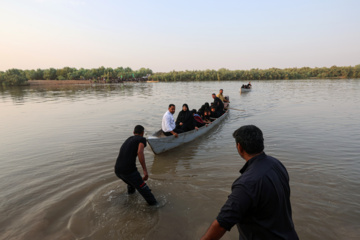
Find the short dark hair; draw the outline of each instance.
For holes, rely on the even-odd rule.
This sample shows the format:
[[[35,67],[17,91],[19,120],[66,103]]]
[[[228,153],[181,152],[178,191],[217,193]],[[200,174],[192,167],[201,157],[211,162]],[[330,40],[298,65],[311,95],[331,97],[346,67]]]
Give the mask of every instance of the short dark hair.
[[[216,94],[214,93],[211,94],[216,96]]]
[[[173,104],[169,104],[169,105],[168,109],[169,108],[173,106],[175,107],[175,105]]]
[[[253,125],[246,125],[241,127],[234,131],[233,136],[235,139],[237,144],[239,143],[246,153],[250,154],[254,154],[261,153],[264,149],[264,140],[262,131],[257,127]]]
[[[141,125],[136,125],[134,129],[134,134],[140,134],[144,132],[144,127]]]

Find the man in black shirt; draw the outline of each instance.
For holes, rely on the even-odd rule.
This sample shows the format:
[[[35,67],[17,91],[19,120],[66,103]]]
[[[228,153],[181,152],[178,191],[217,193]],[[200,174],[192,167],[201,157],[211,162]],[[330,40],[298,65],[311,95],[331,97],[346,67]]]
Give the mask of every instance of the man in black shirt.
[[[144,127],[138,124],[134,129],[134,136],[129,137],[122,145],[115,165],[115,174],[127,184],[128,193],[130,194],[134,193],[136,189],[142,195],[149,205],[155,205],[157,202],[150,189],[145,182],[148,178],[148,174],[145,162],[144,149],[146,146],[146,139],[143,137],[144,133]],[[144,177],[142,178],[136,167],[136,159],[137,155],[143,170]]]
[[[252,125],[247,125],[240,128],[233,133],[233,137],[236,139],[236,147],[239,154],[246,162],[240,171],[241,175],[232,185],[232,191],[217,217],[205,234],[201,239],[219,239],[236,224],[239,232],[239,239],[253,240],[268,239],[276,239],[299,240],[293,224],[290,197],[289,177],[286,169],[279,160],[267,155],[263,152],[264,146],[264,142],[263,135],[260,129]]]

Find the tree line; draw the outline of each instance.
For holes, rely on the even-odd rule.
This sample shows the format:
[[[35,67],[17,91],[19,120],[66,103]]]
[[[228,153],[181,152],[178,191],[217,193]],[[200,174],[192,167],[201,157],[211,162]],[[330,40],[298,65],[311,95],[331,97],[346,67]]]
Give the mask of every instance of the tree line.
[[[30,70],[10,69],[4,72],[0,72],[0,84],[5,85],[21,85],[26,84],[27,80],[80,80],[89,79],[93,80],[100,79],[106,79],[107,81],[111,79],[119,79],[123,80],[128,79],[141,78],[147,76],[149,80],[168,81],[210,81],[214,80],[218,81],[225,80],[280,80],[319,78],[321,79],[328,78],[360,78],[360,64],[355,66],[347,66],[343,67],[333,66],[329,68],[312,68],[308,67],[298,68],[289,68],[281,69],[277,68],[263,69],[239,70],[230,70],[223,68],[216,70],[173,71],[165,73],[154,73],[150,68],[142,68],[138,70],[133,70],[129,67],[107,68],[103,67],[90,69],[65,67],[61,69],[56,69],[52,68],[43,70],[44,69]]]
[[[150,75],[153,73],[151,69],[147,68],[142,68],[138,70],[133,70],[129,67],[123,68],[124,67],[110,68],[106,68],[102,66],[102,67],[90,69],[86,69],[82,68],[78,69],[74,68],[66,67],[59,69],[52,68],[48,69],[26,70],[14,69],[10,69],[4,72],[0,72],[0,85],[22,85],[26,84],[27,80],[93,80],[104,79],[108,81],[112,79],[119,79],[124,80],[131,79],[135,79]]]
[[[318,78],[322,79],[327,78],[360,78],[360,64],[355,66],[341,67],[333,66],[329,68],[324,67],[322,68],[312,68],[308,67],[298,68],[291,68],[281,69],[277,68],[263,69],[239,70],[230,70],[223,68],[217,70],[207,70],[201,71],[197,70],[189,71],[174,71],[166,73],[155,73],[149,77],[150,80],[167,81],[208,81],[214,80],[218,81],[225,80],[282,80],[301,79]]]

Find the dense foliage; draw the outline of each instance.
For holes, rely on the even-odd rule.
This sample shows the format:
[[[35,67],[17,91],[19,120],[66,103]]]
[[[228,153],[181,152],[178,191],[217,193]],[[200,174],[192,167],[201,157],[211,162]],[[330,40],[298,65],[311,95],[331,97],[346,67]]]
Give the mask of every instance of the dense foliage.
[[[103,79],[138,79],[149,75],[149,80],[170,81],[188,81],[227,80],[267,80],[298,79],[321,78],[360,78],[360,65],[355,66],[341,67],[333,66],[329,68],[308,68],[310,67],[281,69],[275,68],[266,69],[236,70],[230,70],[223,68],[216,70],[206,70],[202,71],[198,70],[188,71],[174,71],[166,73],[157,73],[153,74],[152,70],[147,68],[142,68],[135,71],[128,67],[108,68],[103,67],[90,69],[65,67],[61,69],[56,69],[52,68],[43,70],[42,69],[32,70],[28,70],[10,69],[5,72],[0,72],[0,84],[7,85],[20,85],[25,84],[27,80],[79,80],[90,79],[94,80]]]
[[[61,69],[56,69],[52,68],[43,70],[42,69],[32,70],[27,70],[11,69],[4,72],[0,72],[0,84],[7,85],[21,85],[25,84],[27,80],[78,80],[93,79],[91,80],[104,79],[108,80],[111,79],[125,79],[140,78],[152,74],[152,70],[147,68],[142,68],[138,70],[133,70],[127,66],[126,68],[120,67],[114,69],[102,67],[98,68],[88,69],[80,68],[80,69],[65,67]]]
[[[262,70],[263,69],[240,70],[230,70],[222,68],[217,71],[213,70],[197,71],[199,70],[189,71],[174,71],[167,73],[154,73],[149,79],[163,81],[185,81],[222,80],[274,80],[297,79],[322,78],[360,78],[360,65],[356,65],[355,67],[350,66],[348,67],[341,67],[333,66],[329,68],[311,68],[307,67],[299,68],[291,68],[283,69],[273,68]]]

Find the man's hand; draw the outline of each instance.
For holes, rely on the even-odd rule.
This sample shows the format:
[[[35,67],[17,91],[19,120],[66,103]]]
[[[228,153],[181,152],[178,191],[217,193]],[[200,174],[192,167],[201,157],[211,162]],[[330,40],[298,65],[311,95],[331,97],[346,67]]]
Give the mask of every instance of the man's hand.
[[[184,124],[181,122],[178,124],[181,126]]]
[[[178,136],[178,134],[176,132],[172,131],[171,132],[175,137],[176,139]]]
[[[147,181],[149,176],[148,175],[147,171],[145,169],[143,172],[144,176],[143,177],[143,181]]]

